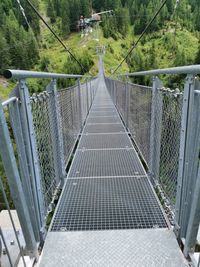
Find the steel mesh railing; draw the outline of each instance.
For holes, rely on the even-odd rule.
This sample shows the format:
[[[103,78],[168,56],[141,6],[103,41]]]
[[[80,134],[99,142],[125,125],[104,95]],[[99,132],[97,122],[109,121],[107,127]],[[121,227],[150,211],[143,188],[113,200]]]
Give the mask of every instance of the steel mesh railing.
[[[129,111],[128,126],[129,130],[137,145],[147,164],[149,164],[150,160],[150,139],[151,117],[152,95],[152,91],[150,87],[143,86],[134,84],[128,84],[129,88],[130,99],[129,103],[130,103]]]
[[[54,116],[57,114],[52,114],[50,108],[50,104],[49,99],[50,95],[46,92],[37,95],[33,95],[31,99],[31,107],[33,120],[33,124],[35,133],[37,148],[39,162],[41,175],[42,194],[43,196],[45,206],[45,210],[47,210],[51,202],[57,186],[56,179],[56,175],[54,155],[53,146],[53,126],[51,122],[50,116]]]
[[[150,139],[151,117],[152,93],[152,91],[150,87],[143,86],[135,84],[122,82],[123,81],[112,80],[107,78],[106,81],[107,87],[118,110],[136,143],[144,160],[149,164],[150,146]],[[125,94],[127,89],[128,96]],[[127,115],[129,120],[126,122]],[[128,102],[126,99],[126,96],[128,98]],[[128,103],[128,109],[126,106]]]
[[[93,97],[95,93],[96,88],[95,86],[96,80],[92,80],[87,83],[80,84],[80,93],[79,90],[79,84],[72,87],[63,89],[58,91],[58,103],[59,115],[61,124],[61,128],[63,143],[64,156],[65,166],[68,162],[71,154],[75,145],[83,124],[85,120],[92,102]],[[79,92],[80,94],[80,101],[79,98]]]
[[[56,94],[51,89],[37,95],[35,93],[30,99],[32,116],[33,118],[33,124],[35,135],[38,159],[40,169],[42,193],[44,202],[45,210],[46,212],[51,207],[51,203],[57,189],[59,187],[60,179],[57,168],[60,159],[59,155],[60,151],[53,145],[57,142],[62,148],[63,153],[64,167],[68,164],[70,158],[89,110],[95,90],[95,80],[93,80],[90,85],[85,83],[80,85],[78,84],[72,87],[58,90]],[[52,108],[52,101],[57,106],[56,110]],[[58,124],[56,129],[56,123]],[[59,134],[58,129],[60,133],[60,137]]]
[[[155,181],[155,184],[159,184],[166,198],[171,205],[172,208],[174,208],[176,197],[178,171],[179,157],[181,122],[183,95],[178,91],[167,90],[163,88],[159,90],[159,99],[153,97],[153,92],[151,87],[144,86],[106,78],[106,84],[112,98],[125,124],[133,138],[136,145],[148,168],[149,173],[153,173],[152,177]],[[153,170],[151,165],[155,163],[153,159],[155,153],[158,161],[158,168],[157,173]],[[159,104],[154,101],[161,101]],[[128,101],[125,100],[128,96]]]
[[[118,81],[120,82],[115,83],[116,93],[116,106],[118,110],[124,121],[125,121],[126,115],[125,116],[126,112],[126,84],[122,82]]]
[[[161,186],[171,205],[173,206],[175,205],[177,186],[178,169],[179,159],[180,140],[181,128],[181,117],[182,113],[183,97],[182,93],[178,93],[175,91],[167,91],[163,90],[162,93],[163,98],[162,105],[161,137],[160,154],[159,182]],[[156,112],[161,112],[160,110]]]
[[[88,88],[87,84],[86,83],[82,85],[81,88],[81,108],[82,118],[82,122],[84,122],[88,112],[88,101],[87,96],[89,95]]]
[[[75,86],[67,89],[63,89],[58,92],[58,99],[60,116],[62,137],[63,141],[64,159],[66,165],[67,163],[69,158],[80,131],[81,125],[81,119],[79,114],[80,108],[78,101],[78,86]]]

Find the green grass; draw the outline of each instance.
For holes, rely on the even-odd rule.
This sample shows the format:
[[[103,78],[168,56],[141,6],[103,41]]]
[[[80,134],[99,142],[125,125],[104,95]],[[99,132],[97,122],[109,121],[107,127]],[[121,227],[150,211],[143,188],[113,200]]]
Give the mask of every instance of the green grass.
[[[9,96],[10,92],[14,89],[15,85],[13,82],[8,82],[4,79],[0,77],[0,99],[4,100],[3,101],[7,99]]]

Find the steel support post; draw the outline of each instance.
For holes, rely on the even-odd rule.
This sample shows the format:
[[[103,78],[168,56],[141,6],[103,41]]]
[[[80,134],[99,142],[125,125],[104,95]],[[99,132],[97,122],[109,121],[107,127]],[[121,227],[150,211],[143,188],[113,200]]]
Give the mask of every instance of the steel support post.
[[[128,83],[128,75],[126,78],[126,84],[125,88],[126,92],[125,90],[126,94],[125,93],[126,97],[126,106],[125,104],[126,108],[125,113],[126,117],[125,118],[126,127],[128,130],[129,124],[129,118],[130,102],[130,87]]]
[[[28,162],[30,170],[32,189],[34,197],[35,207],[37,211],[38,220],[40,228],[40,241],[43,241],[45,231],[44,227],[45,211],[44,201],[42,191],[41,179],[40,168],[38,158],[36,142],[32,116],[31,109],[30,98],[27,85],[25,81],[21,80],[19,84],[19,93],[21,102],[20,109],[20,116],[22,116],[21,122],[22,124],[24,138]]]
[[[114,87],[114,80],[111,80],[111,86],[110,84],[112,91],[112,99],[114,105],[114,94],[115,96]]]
[[[74,115],[75,115],[74,109],[73,105],[74,107],[73,102],[72,91],[70,88],[70,99],[71,113],[72,111],[71,115],[71,119],[73,131],[74,131],[75,121]],[[62,143],[63,155],[63,159],[65,163],[64,154],[64,143],[62,134],[61,132]],[[61,112],[59,108],[59,113],[61,117]],[[60,122],[62,121],[60,117]],[[59,126],[62,127],[62,126],[63,125]],[[60,124],[62,124],[61,122]]]
[[[109,79],[107,77],[106,87],[113,102],[113,84],[111,80],[107,80]]]
[[[92,97],[92,80],[90,80],[90,108],[91,108],[93,100]]]
[[[116,107],[117,104],[117,96],[116,87],[115,80],[113,80],[113,102]]]
[[[3,109],[1,102],[0,103],[0,153],[3,164],[8,181],[9,186],[11,194],[19,219],[22,229],[24,237],[26,244],[26,248],[28,252],[31,257],[36,257],[38,256],[36,239],[35,239],[31,221],[28,209],[26,200],[24,194],[18,169],[11,140]]]
[[[188,217],[189,219],[191,209],[192,201],[192,200],[194,193],[198,171],[199,159],[200,139],[200,115],[199,117],[200,111],[200,94],[195,94],[196,90],[200,91],[200,84],[199,80],[195,77],[194,84],[194,91],[192,91],[192,95],[193,99],[191,102],[192,102],[192,108],[191,113],[192,111],[191,120],[191,126],[189,130],[190,132],[189,139],[190,137],[189,155],[188,157],[189,161],[188,172],[190,176],[188,185],[187,196],[189,206],[186,212],[185,218],[186,222]]]
[[[94,84],[92,87],[92,102],[94,100],[95,90],[96,82],[94,87]]]
[[[37,215],[34,203],[34,201],[32,193],[32,189],[29,172],[27,157],[24,143],[22,127],[20,118],[19,107],[19,101],[15,101],[9,104],[9,111],[12,128],[14,135],[17,148],[19,163],[21,179],[22,186],[29,211],[31,221],[34,233],[35,238],[38,242],[40,240],[39,231],[40,233],[40,228],[39,223],[37,219]]]
[[[177,187],[176,206],[175,219],[176,223],[175,230],[176,235],[181,239],[186,237],[186,233],[188,224],[188,220],[189,212],[191,207],[191,203],[192,191],[194,188],[196,181],[197,174],[194,173],[197,172],[198,159],[199,147],[197,143],[195,144],[194,140],[197,138],[195,128],[196,130],[196,124],[195,117],[200,114],[195,115],[194,110],[194,92],[197,82],[192,74],[188,74],[186,80],[184,90],[183,107],[182,112],[181,135],[179,158],[178,182]]]
[[[185,242],[184,251],[184,253],[186,257],[188,256],[190,252],[194,252],[194,250],[197,238],[198,231],[200,223],[200,165],[199,167],[198,174],[194,191],[193,198],[190,215],[189,217],[187,231]]]
[[[86,91],[87,105],[87,115],[89,112],[89,91],[88,82],[86,79]]]
[[[53,151],[54,163],[56,174],[56,183],[57,187],[63,187],[64,183],[65,170],[64,165],[64,154],[62,138],[61,129],[60,115],[58,105],[57,94],[56,81],[54,78],[47,87],[47,91],[49,94],[49,113],[51,128],[52,141]]]
[[[77,82],[78,84],[78,97],[79,109],[79,113],[80,127],[80,132],[82,130],[83,120],[82,115],[82,111],[81,96],[81,85],[80,80],[79,78]]]
[[[163,101],[162,94],[160,90],[161,87],[162,89],[162,84],[160,80],[156,77],[153,77],[152,98],[151,115],[151,119],[150,140],[150,166],[149,164],[150,170],[149,168],[150,175],[152,179],[152,182],[156,184],[157,183],[159,179],[160,159],[160,154],[161,138],[162,118],[162,109]]]

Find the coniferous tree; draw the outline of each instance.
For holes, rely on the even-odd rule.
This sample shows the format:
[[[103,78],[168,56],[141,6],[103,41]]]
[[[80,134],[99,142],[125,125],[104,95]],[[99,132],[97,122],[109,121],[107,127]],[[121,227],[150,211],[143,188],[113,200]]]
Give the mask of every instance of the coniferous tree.
[[[128,32],[129,26],[129,13],[127,8],[118,8],[115,13],[116,14],[117,28],[118,32],[122,34],[123,37],[127,37],[126,36]]]
[[[5,37],[4,37],[2,32],[0,32],[0,75],[2,74],[3,70],[5,70],[10,64],[10,57],[8,45],[6,40]]]
[[[53,6],[52,0],[48,0],[47,5],[47,15],[50,19],[51,23],[55,23],[56,19],[56,14],[54,8],[54,4]]]
[[[62,12],[61,16],[62,22],[62,33],[65,38],[70,32],[70,19],[69,4],[68,0],[62,0]]]
[[[82,0],[81,3],[81,13],[82,13],[84,17],[89,17],[91,15],[92,9],[91,11],[90,1],[88,0]]]
[[[197,53],[195,59],[195,64],[200,64],[200,45],[199,45]]]
[[[70,19],[70,29],[73,30],[71,31],[76,30],[77,21],[79,20],[81,15],[83,16],[85,14],[81,14],[81,7],[80,0],[72,0],[74,1],[69,1],[69,5],[70,15],[69,13]]]

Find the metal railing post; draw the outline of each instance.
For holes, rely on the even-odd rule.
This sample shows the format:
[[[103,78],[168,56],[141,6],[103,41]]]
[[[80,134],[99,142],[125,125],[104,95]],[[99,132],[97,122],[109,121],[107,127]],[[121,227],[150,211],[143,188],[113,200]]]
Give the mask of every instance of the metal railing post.
[[[178,174],[176,203],[175,218],[176,225],[175,226],[175,232],[177,236],[181,239],[186,237],[186,235],[188,224],[188,219],[190,215],[191,205],[195,187],[198,167],[198,158],[200,142],[199,121],[199,103],[194,96],[194,92],[196,87],[200,88],[200,84],[198,80],[195,80],[195,75],[189,74],[186,79],[184,90],[183,107],[182,111],[181,132],[181,136],[179,156],[179,167]]]
[[[43,241],[43,236],[45,231],[44,226],[45,211],[44,210],[44,201],[42,193],[41,177],[36,144],[34,128],[33,124],[33,120],[31,111],[30,98],[27,86],[25,80],[21,80],[19,83],[19,93],[21,102],[20,111],[20,116],[22,116],[22,126],[25,143],[26,153],[27,153],[28,165],[30,169],[31,180],[33,193],[34,197],[35,207],[37,211],[37,215],[40,228],[40,240]]]
[[[188,221],[188,225],[186,237],[185,241],[184,252],[184,253],[187,258],[190,252],[194,252],[195,244],[196,244],[197,236],[199,228],[200,220],[200,165],[199,167],[198,174],[197,176],[196,183],[193,196],[193,200],[192,203],[190,216]]]
[[[87,115],[89,111],[89,91],[88,82],[86,79],[86,91],[87,105]]]
[[[129,118],[130,102],[130,88],[128,82],[128,78],[126,75],[126,84],[125,88],[126,92],[126,108],[125,115],[126,113],[125,121],[127,129],[128,129],[129,125]]]
[[[31,184],[27,158],[25,146],[24,142],[22,126],[20,116],[19,107],[19,103],[18,101],[14,101],[9,104],[9,111],[12,128],[14,135],[18,153],[19,163],[21,178],[22,187],[23,189],[29,211],[30,216],[33,229],[36,240],[39,241],[40,239],[39,233],[40,229],[39,223],[37,219],[37,213],[35,208],[34,201],[32,193],[32,188]]]
[[[28,209],[26,200],[24,194],[18,169],[10,136],[8,128],[4,114],[3,109],[1,102],[0,103],[0,153],[1,157],[5,170],[12,198],[15,205],[20,222],[25,240],[28,253],[33,257],[37,257],[38,255],[37,248],[37,244],[35,239],[31,221]]]
[[[91,90],[92,102],[94,98],[94,85],[92,86],[91,84]]]
[[[93,101],[92,96],[92,80],[90,80],[90,107],[91,109],[92,101]]]
[[[151,118],[150,140],[150,159],[149,170],[151,178],[153,183],[157,183],[159,178],[160,158],[161,135],[162,117],[162,108],[163,102],[162,95],[159,89],[162,88],[162,84],[160,80],[156,77],[153,77],[152,97]]]
[[[116,87],[115,80],[113,80],[113,102],[116,107],[117,102],[117,98]]]
[[[53,144],[52,142],[53,148],[53,155],[55,167],[56,175],[56,183],[57,187],[61,187],[62,188],[64,184],[64,178],[65,174],[64,167],[64,155],[62,138],[60,121],[59,116],[59,108],[58,110],[57,96],[56,81],[54,78],[47,87],[47,91],[49,94],[49,107],[50,115],[49,113],[51,128],[51,132],[52,138]]]
[[[79,77],[77,82],[78,84],[78,97],[79,109],[79,113],[80,127],[80,131],[82,129],[83,121],[82,115],[82,111],[81,96],[81,85]]]

